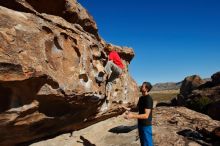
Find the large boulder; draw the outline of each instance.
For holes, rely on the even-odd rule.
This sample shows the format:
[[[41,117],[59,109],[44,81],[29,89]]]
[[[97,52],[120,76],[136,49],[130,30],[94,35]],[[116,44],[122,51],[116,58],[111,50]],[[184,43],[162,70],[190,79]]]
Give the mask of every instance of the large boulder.
[[[118,115],[124,112],[119,103],[124,104],[124,106],[131,106],[135,104],[138,93],[138,88],[136,83],[131,77],[128,72],[128,66],[134,55],[132,48],[122,47],[108,44],[98,35],[96,25],[93,19],[81,5],[75,1],[70,1],[58,0],[55,2],[51,0],[46,1],[40,0],[4,0],[0,2],[4,7],[0,6],[0,100],[0,145],[11,145],[55,134],[61,132],[80,129],[87,126],[110,117]],[[115,47],[122,58],[125,68],[122,76],[115,81],[112,92],[114,102],[113,102],[106,112],[100,110],[106,98],[105,93],[105,83],[97,84],[94,77],[104,68],[106,56],[105,50],[110,46]]]
[[[199,87],[191,92],[192,94],[185,97],[185,101],[187,98],[189,101],[187,106],[191,108],[204,113],[208,115],[214,119],[219,120],[220,120],[220,113],[218,112],[220,109],[220,88],[218,80],[219,80],[219,72],[218,72],[212,75],[212,81],[209,81]]]
[[[177,98],[172,100],[173,101],[172,103],[176,105],[182,106],[186,106],[194,110],[207,114],[214,119],[219,120],[220,120],[219,115],[220,97],[219,72],[216,73],[212,75],[212,80],[203,81],[199,76],[193,75],[195,76],[186,77],[184,81],[183,80],[183,85],[181,86],[180,93]]]
[[[219,85],[220,83],[220,72],[218,72],[216,73],[211,76],[213,84],[215,85]]]
[[[98,29],[96,24],[93,18],[87,11],[87,10],[82,7],[77,1],[78,0],[56,0],[56,2],[53,0],[4,0],[0,0],[0,5],[1,5],[8,8],[13,9],[24,12],[29,12],[34,13],[37,15],[41,15],[48,14],[62,17],[64,19],[68,22],[75,24],[79,24],[83,30],[92,34],[99,38],[98,33]]]
[[[189,95],[192,91],[196,89],[201,85],[205,83],[201,78],[201,77],[197,75],[192,75],[194,76],[189,76],[185,78],[180,88],[180,94],[184,96],[185,96]]]

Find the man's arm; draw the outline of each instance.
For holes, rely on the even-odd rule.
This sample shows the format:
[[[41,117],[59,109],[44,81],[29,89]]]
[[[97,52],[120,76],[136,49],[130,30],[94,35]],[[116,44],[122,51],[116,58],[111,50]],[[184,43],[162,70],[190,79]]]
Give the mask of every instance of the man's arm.
[[[138,107],[130,107],[120,106],[123,108],[128,111],[133,112],[138,112]]]
[[[125,118],[130,119],[147,119],[149,117],[151,110],[152,109],[145,109],[145,114],[140,114],[128,113],[125,117]]]

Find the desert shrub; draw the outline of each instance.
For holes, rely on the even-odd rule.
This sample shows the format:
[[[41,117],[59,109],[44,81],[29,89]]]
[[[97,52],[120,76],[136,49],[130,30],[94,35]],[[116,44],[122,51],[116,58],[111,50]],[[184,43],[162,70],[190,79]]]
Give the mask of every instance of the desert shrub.
[[[205,96],[205,97],[196,98],[190,101],[188,105],[189,107],[190,108],[196,111],[200,112],[204,112],[204,108],[209,104],[213,102],[213,100],[212,100],[208,97]]]

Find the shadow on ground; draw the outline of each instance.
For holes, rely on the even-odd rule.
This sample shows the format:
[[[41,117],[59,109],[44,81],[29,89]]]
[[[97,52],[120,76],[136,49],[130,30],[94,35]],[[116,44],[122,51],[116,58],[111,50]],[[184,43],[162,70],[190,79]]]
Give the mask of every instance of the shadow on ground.
[[[93,144],[88,140],[82,136],[80,136],[80,140],[81,138],[82,142],[81,141],[77,141],[78,143],[82,143],[83,145],[84,146],[95,146],[97,145]]]
[[[114,133],[118,133],[116,134],[121,133],[128,133],[132,131],[137,128],[137,125],[129,126],[125,126],[122,125],[115,127],[109,130],[108,132]]]

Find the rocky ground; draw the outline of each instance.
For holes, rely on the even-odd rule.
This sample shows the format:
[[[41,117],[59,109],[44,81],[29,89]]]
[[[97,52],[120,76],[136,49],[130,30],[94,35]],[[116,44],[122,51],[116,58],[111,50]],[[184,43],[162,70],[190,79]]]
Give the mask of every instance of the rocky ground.
[[[215,139],[208,136],[201,132],[203,130],[197,130],[204,128],[208,131],[211,131],[220,125],[220,122],[213,120],[207,116],[188,109],[183,107],[158,107],[154,109],[154,113],[153,132],[154,144],[157,146],[208,146],[210,145],[219,146],[220,142]],[[86,128],[79,131],[75,131],[71,133],[66,133],[50,139],[32,142],[30,145],[33,146],[61,146],[59,145],[68,146],[139,146],[139,141],[137,128],[136,124],[136,120],[125,120],[122,116],[118,116],[96,124]]]

